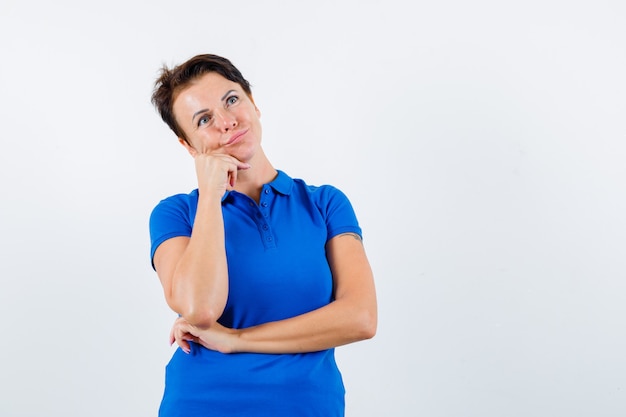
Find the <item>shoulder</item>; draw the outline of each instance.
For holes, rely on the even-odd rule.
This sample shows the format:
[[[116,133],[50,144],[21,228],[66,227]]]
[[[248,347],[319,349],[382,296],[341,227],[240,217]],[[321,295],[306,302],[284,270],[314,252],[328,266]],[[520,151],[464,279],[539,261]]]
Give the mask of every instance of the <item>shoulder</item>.
[[[341,190],[333,185],[328,184],[316,185],[307,184],[304,180],[296,179],[294,182],[294,188],[307,195],[309,200],[323,213],[327,215],[342,207],[351,207],[351,203],[345,193]]]
[[[198,192],[195,190],[188,194],[177,194],[166,198],[160,201],[152,211],[149,221],[149,228],[151,243],[151,258],[153,258],[156,250],[159,245],[170,238],[181,236],[191,236],[192,226],[195,215],[195,211],[197,206]]]
[[[318,185],[313,185],[309,184],[302,179],[290,179],[293,185],[291,193],[303,206],[314,207],[324,220],[327,226],[329,237],[342,233],[352,232],[361,236],[361,231],[352,205],[345,193],[338,188],[330,184]]]
[[[150,218],[151,222],[157,221],[161,218],[174,216],[178,217],[189,218],[196,208],[198,199],[198,191],[197,189],[187,194],[176,194],[163,199],[156,205],[152,211]]]
[[[196,203],[197,205],[198,195],[198,190],[196,189],[187,194],[181,193],[177,194],[164,198],[158,202],[154,209],[155,210],[165,207],[188,207]]]
[[[298,178],[289,179],[293,182],[293,192],[297,194],[302,194],[307,195],[310,199],[318,204],[325,205],[331,202],[341,200],[348,200],[347,195],[335,186],[329,184],[315,185],[307,183],[304,179]]]

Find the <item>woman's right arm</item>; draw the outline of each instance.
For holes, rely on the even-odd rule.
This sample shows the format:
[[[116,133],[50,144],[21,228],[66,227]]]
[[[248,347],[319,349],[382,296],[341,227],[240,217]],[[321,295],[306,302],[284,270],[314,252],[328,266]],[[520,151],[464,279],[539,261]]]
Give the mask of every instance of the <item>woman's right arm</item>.
[[[213,156],[199,153],[195,158],[199,189],[198,204],[191,237],[176,237],[166,240],[156,249],[153,260],[155,268],[163,287],[166,300],[169,306],[193,325],[202,328],[208,328],[220,317],[225,307],[228,294],[228,273],[225,250],[224,229],[221,201],[226,190],[232,189],[236,180],[237,169],[245,169],[247,166],[229,156]]]

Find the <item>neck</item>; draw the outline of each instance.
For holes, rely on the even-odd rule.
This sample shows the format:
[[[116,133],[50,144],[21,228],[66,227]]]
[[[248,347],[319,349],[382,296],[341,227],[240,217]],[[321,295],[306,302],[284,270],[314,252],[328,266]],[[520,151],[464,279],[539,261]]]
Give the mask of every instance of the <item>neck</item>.
[[[256,154],[253,160],[249,161],[251,167],[246,170],[238,170],[237,179],[235,186],[235,190],[239,192],[247,195],[253,199],[258,203],[263,185],[269,183],[277,176],[277,172],[263,152],[261,151]]]

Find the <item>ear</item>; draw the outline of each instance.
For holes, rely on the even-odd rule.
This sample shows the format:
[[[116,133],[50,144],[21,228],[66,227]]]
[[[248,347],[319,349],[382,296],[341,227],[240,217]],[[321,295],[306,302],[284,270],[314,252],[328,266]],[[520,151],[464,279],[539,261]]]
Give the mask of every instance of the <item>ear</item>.
[[[180,144],[186,149],[191,156],[195,158],[196,154],[197,156],[197,151],[184,139],[179,137],[178,139]]]

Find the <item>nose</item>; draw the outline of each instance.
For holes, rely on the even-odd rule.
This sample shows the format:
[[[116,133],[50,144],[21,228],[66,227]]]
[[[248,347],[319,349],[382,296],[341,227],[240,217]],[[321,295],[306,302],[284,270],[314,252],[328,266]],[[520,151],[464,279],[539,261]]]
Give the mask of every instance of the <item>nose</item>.
[[[237,121],[233,114],[226,111],[222,111],[217,113],[216,118],[217,118],[216,123],[218,127],[221,131],[226,132],[233,129],[237,126]]]

